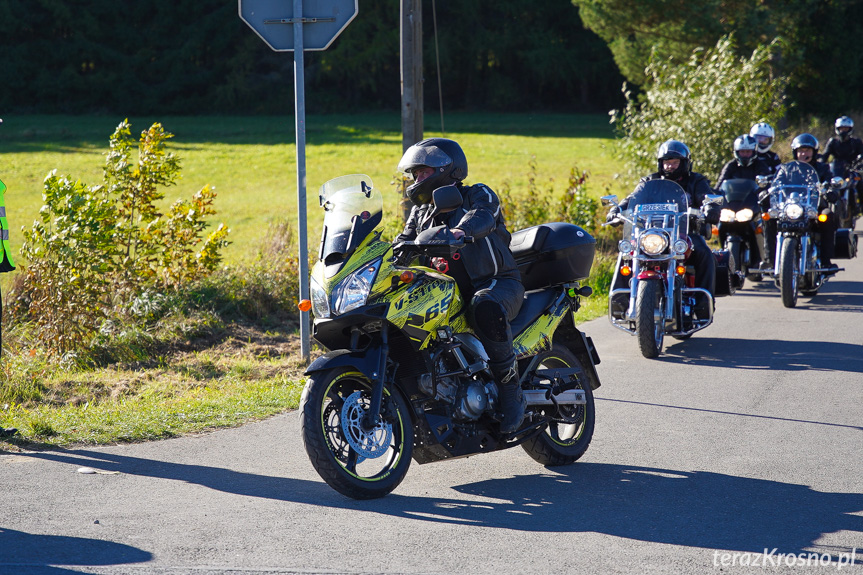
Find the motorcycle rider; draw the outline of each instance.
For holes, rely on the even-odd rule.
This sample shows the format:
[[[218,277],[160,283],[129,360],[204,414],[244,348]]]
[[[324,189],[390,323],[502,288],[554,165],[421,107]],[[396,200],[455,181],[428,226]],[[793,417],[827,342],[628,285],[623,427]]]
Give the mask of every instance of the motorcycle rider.
[[[724,181],[732,179],[742,179],[755,180],[758,175],[768,175],[773,172],[766,163],[758,157],[756,152],[757,144],[755,137],[744,134],[735,139],[732,147],[734,158],[724,165],[720,173],[716,186],[717,191]]]
[[[676,140],[668,140],[659,147],[657,154],[658,171],[642,178],[636,188],[635,192],[647,181],[659,179],[667,179],[678,183],[688,195],[690,207],[699,208],[703,206],[706,196],[712,192],[708,178],[691,170],[692,162],[690,149],[684,143]],[[703,236],[692,230],[689,235],[693,248],[688,262],[692,263],[695,268],[695,286],[707,290],[713,297],[715,294],[716,263],[715,259]],[[635,191],[608,212],[607,221],[613,223],[620,223],[618,216],[621,210],[627,209],[629,202]],[[721,208],[715,204],[708,204],[705,210],[706,221],[711,224],[719,223]],[[707,318],[710,314],[708,302],[699,300],[695,312],[699,318]],[[629,305],[625,298],[615,298],[612,302],[612,312],[622,313]],[[628,280],[617,274],[614,289],[625,288]]]
[[[405,189],[413,206],[403,232],[396,238],[396,242],[413,240],[420,231],[435,225],[446,224],[455,237],[471,236],[475,240],[460,249],[461,258],[450,260],[448,274],[455,279],[468,306],[468,319],[489,356],[489,367],[500,388],[501,409],[503,416],[500,427],[502,433],[511,433],[519,429],[523,420],[526,404],[520,385],[510,323],[521,308],[524,292],[520,274],[510,248],[511,235],[506,227],[498,196],[485,184],[464,185],[463,180],[468,176],[468,165],[465,154],[457,141],[441,138],[431,138],[420,141],[407,149],[398,165],[399,171],[409,174],[415,182]],[[453,184],[461,193],[464,200],[461,208],[429,218],[432,209],[433,190]]]
[[[863,140],[852,136],[854,125],[853,120],[847,116],[843,116],[835,120],[834,128],[836,136],[830,138],[821,157],[822,162],[829,164],[831,156],[844,164],[846,171],[858,160],[863,156]],[[859,198],[859,189],[852,196],[849,208],[855,215],[860,213]],[[845,178],[845,173],[834,174]],[[858,184],[858,188],[863,184]]]
[[[775,133],[774,129],[768,124],[764,122],[760,122],[753,125],[748,134],[756,139],[756,146],[757,158],[764,162],[770,170],[770,174],[774,174],[782,163],[777,153],[770,150],[774,141]]]
[[[831,269],[825,274],[834,275],[839,266],[831,262],[835,248],[836,217],[829,208],[829,203],[834,203],[838,198],[838,193],[829,187],[827,193],[821,196],[819,200],[818,211],[827,214],[827,219],[824,223],[816,221],[814,228],[819,236],[819,247],[822,267]],[[832,176],[829,167],[816,159],[819,148],[819,142],[814,136],[808,133],[803,133],[794,138],[791,145],[792,153],[794,160],[810,164],[818,174],[819,182],[829,182]],[[767,223],[768,250],[770,255],[775,254],[777,225],[775,221],[771,219]],[[762,196],[766,196],[766,193],[762,192]]]

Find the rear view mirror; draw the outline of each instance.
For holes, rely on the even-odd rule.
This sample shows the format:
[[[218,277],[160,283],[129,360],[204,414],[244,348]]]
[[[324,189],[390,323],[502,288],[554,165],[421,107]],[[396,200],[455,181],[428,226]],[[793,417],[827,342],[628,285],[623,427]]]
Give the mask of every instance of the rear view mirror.
[[[464,200],[460,191],[456,186],[451,185],[438,188],[433,191],[433,195],[434,213],[438,214],[452,211],[462,206]]]
[[[600,198],[601,202],[603,206],[613,205],[617,205],[618,204],[616,195],[610,195],[608,196],[604,196]]]

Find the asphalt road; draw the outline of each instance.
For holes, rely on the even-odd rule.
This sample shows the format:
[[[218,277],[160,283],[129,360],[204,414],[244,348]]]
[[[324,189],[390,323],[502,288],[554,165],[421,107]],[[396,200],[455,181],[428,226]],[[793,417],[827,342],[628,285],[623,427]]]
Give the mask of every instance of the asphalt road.
[[[543,469],[519,449],[449,462],[412,466],[403,484],[385,499],[359,502],[343,498],[320,480],[302,450],[297,412],[231,430],[144,444],[0,455],[0,573],[220,574],[281,573],[478,573],[748,573],[771,572],[863,573],[863,258],[857,258],[814,298],[802,298],[796,309],[785,309],[772,283],[749,284],[735,296],[719,299],[715,324],[684,342],[669,340],[659,360],[645,360],[638,353],[635,339],[599,319],[581,326],[594,340],[601,356],[595,439],[580,462],[563,468]],[[97,470],[93,475],[77,472],[83,466]]]

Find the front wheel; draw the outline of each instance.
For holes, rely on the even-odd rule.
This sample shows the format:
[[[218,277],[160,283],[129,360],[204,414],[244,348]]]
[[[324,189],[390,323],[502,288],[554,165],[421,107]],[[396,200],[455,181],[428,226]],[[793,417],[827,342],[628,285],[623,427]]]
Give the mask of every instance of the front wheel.
[[[313,466],[326,483],[342,494],[355,499],[370,499],[385,496],[398,486],[405,476],[410,465],[413,446],[413,429],[409,409],[402,397],[397,393],[384,392],[380,417],[375,425],[369,428],[363,422],[370,403],[372,385],[364,375],[349,368],[336,368],[312,374],[303,392],[301,403],[301,426],[304,445]]]
[[[664,337],[664,296],[661,290],[662,286],[656,279],[639,282],[636,304],[636,332],[640,351],[645,358],[657,358],[662,348]]]
[[[594,429],[595,413],[594,399],[591,386],[584,376],[576,388],[584,390],[586,398],[586,404],[560,407],[567,419],[553,417],[544,433],[540,434],[521,444],[523,448],[533,459],[546,466],[566,465],[574,462],[585,453],[591,441]],[[538,369],[571,368],[584,368],[574,354],[556,343],[550,350],[543,352],[538,356],[540,360]]]
[[[783,242],[780,260],[780,283],[782,302],[785,307],[792,308],[796,306],[798,295],[799,268],[798,245],[798,239],[789,237]]]

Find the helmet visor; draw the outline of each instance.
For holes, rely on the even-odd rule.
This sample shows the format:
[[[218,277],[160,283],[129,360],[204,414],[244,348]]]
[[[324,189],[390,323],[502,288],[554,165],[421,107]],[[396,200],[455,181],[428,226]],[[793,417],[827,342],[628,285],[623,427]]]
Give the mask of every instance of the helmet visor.
[[[407,150],[398,165],[398,170],[412,176],[412,170],[419,166],[428,166],[434,168],[438,168],[446,166],[453,162],[452,158],[442,150],[435,146],[418,146],[414,145]]]

